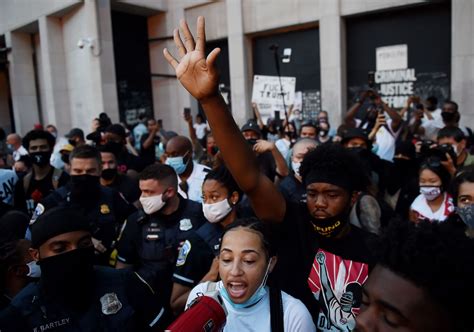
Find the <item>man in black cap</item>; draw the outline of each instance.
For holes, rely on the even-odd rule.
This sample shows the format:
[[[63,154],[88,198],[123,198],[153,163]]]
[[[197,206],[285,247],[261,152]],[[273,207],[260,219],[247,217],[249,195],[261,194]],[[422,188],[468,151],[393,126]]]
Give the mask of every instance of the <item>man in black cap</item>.
[[[66,138],[68,138],[69,145],[70,144],[75,147],[80,146],[86,144],[84,137],[84,133],[82,129],[78,128],[74,128],[70,130],[68,134],[65,135]]]
[[[125,220],[136,209],[115,190],[100,185],[100,177],[102,169],[100,152],[94,147],[84,145],[73,150],[70,155],[71,173],[71,180],[69,184],[64,187],[57,190],[43,200],[36,208],[35,214],[40,214],[45,210],[58,206],[66,206],[74,208],[81,211],[93,221],[94,227],[92,231],[94,244],[97,252],[96,261],[97,264],[105,265],[110,264],[114,266],[115,262],[109,262],[110,256],[113,251],[120,227]]]
[[[41,268],[41,277],[39,282],[31,283],[15,297],[10,305],[0,316],[0,330],[5,331],[65,331],[134,331],[157,330],[164,327],[165,311],[157,296],[146,282],[133,272],[93,266],[94,251],[89,222],[87,218],[76,210],[62,207],[52,209],[39,216],[31,226],[32,240],[30,254]]]

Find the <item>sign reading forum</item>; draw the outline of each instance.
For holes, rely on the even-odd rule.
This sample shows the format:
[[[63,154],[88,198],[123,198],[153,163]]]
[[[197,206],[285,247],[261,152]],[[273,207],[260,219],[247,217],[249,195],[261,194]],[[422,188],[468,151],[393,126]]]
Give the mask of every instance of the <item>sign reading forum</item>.
[[[415,69],[411,68],[408,68],[408,48],[406,44],[401,45],[387,46],[376,48],[376,62],[375,83],[380,85],[378,90],[384,101],[386,101],[389,106],[395,108],[403,108],[408,97],[414,94],[414,83],[416,80]]]
[[[296,77],[281,77],[281,85],[278,76],[273,76],[255,75],[254,77],[252,97],[252,102],[257,104],[257,105],[264,122],[269,118],[274,118],[274,111],[280,111],[281,118],[284,118],[284,113],[283,98],[285,102],[287,113],[289,110],[289,106],[294,103],[295,93]],[[283,90],[283,96],[282,98],[281,87]]]

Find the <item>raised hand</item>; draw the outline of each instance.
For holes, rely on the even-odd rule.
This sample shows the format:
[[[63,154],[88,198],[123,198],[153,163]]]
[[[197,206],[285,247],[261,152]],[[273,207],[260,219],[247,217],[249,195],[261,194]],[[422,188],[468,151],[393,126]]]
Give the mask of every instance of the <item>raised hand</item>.
[[[174,41],[178,51],[179,60],[172,56],[169,51],[165,48],[163,52],[166,59],[175,70],[178,79],[186,90],[195,98],[201,101],[218,94],[218,75],[215,62],[220,51],[217,47],[205,58],[205,44],[206,40],[205,33],[205,22],[204,17],[200,16],[197,20],[197,28],[196,43],[185,20],[180,20],[180,25],[183,36],[183,41],[177,28],[173,31]]]

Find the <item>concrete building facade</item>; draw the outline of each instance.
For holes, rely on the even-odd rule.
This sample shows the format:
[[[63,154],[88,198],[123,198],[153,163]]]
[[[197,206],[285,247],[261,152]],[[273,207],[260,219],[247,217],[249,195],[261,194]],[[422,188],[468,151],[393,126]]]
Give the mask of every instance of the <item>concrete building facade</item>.
[[[317,74],[299,80],[320,93],[320,109],[328,110],[333,127],[340,124],[352,97],[348,82],[354,65],[348,45],[352,45],[347,36],[354,36],[354,22],[363,28],[366,17],[403,17],[410,12],[422,13],[435,7],[446,13],[448,47],[443,47],[444,52],[449,52],[444,68],[445,95],[459,103],[464,125],[474,127],[473,93],[474,67],[474,2],[470,0],[441,1],[435,0],[224,0],[217,1],[183,0],[7,0],[0,2],[0,121],[3,128],[25,134],[36,123],[55,124],[63,134],[73,127],[79,127],[89,133],[91,121],[104,111],[114,120],[132,123],[141,111],[163,120],[165,128],[186,134],[186,126],[182,119],[183,108],[191,108],[194,114],[199,111],[198,105],[178,83],[171,68],[162,56],[163,47],[175,50],[172,35],[181,18],[187,19],[193,32],[197,16],[202,15],[206,17],[207,37],[210,43],[224,43],[228,50],[228,64],[222,65],[229,76],[229,88],[234,118],[240,125],[251,116],[252,79],[255,73],[266,74],[261,64],[263,55],[272,61],[271,55],[257,53],[256,49],[274,36],[284,39],[287,34],[309,31],[312,39],[298,45],[318,49],[319,57],[308,62],[307,66],[317,66]],[[121,37],[113,34],[124,21],[118,23],[116,13],[138,16],[145,22],[148,55],[134,62],[122,64],[118,52],[129,52],[124,45],[119,50],[116,42]],[[137,66],[146,61],[144,68],[150,72],[142,78],[151,90],[149,106],[135,106],[123,99],[129,84],[124,80],[116,81],[125,67]],[[425,57],[436,59],[436,42],[431,50]],[[420,39],[428,38],[429,32],[420,32]],[[396,30],[389,39],[398,42]],[[372,39],[371,33],[367,33],[366,39]],[[135,94],[135,101],[140,98],[141,94]],[[2,65],[2,54],[6,57]]]

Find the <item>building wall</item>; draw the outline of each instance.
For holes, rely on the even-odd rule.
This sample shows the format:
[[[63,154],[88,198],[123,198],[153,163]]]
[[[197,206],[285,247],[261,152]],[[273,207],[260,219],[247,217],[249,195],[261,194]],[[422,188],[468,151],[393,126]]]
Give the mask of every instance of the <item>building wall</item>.
[[[162,56],[163,47],[167,47],[174,53],[172,33],[181,18],[186,18],[194,31],[197,16],[202,15],[206,17],[208,39],[212,41],[227,39],[229,50],[229,68],[234,117],[240,125],[250,116],[250,102],[253,71],[253,40],[260,37],[313,28],[319,29],[320,51],[320,84],[323,109],[331,110],[330,119],[333,126],[338,125],[347,109],[346,21],[349,17],[412,7],[416,10],[426,4],[440,2],[436,0],[223,0],[216,1],[175,0],[38,0],[33,2],[26,0],[5,0],[0,3],[0,35],[6,35],[7,46],[19,47],[10,53],[10,79],[15,122],[19,131],[27,130],[39,117],[36,101],[38,92],[41,100],[43,121],[54,122],[68,128],[78,126],[88,131],[90,122],[99,112],[106,111],[114,120],[118,120],[117,96],[110,10],[114,9],[147,16],[150,60],[150,72],[159,76],[151,78],[154,114],[158,118],[162,118],[166,129],[174,129],[186,135],[187,129],[182,117],[183,108],[190,107],[197,113],[197,105],[175,79],[173,71]],[[474,126],[474,111],[470,107],[474,101],[472,92],[474,60],[472,33],[474,6],[471,0],[452,0],[451,96],[460,103],[460,108],[467,125]],[[29,47],[27,39],[30,33],[38,33],[40,89],[37,93],[31,84],[21,84],[31,79],[32,71],[28,58]],[[96,56],[88,49],[78,49],[77,42],[82,37],[98,38],[99,34],[102,48],[101,56]]]

